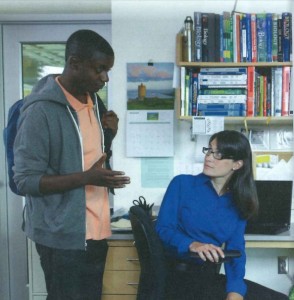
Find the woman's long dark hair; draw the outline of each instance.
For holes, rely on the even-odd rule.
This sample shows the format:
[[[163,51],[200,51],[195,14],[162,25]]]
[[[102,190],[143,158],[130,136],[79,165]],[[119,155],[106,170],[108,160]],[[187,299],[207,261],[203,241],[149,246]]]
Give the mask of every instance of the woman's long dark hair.
[[[253,175],[252,160],[252,154],[249,142],[245,135],[240,132],[232,130],[225,130],[211,135],[209,142],[216,140],[218,151],[225,157],[231,157],[234,161],[243,160],[243,165],[240,169],[236,170],[225,185],[225,189],[229,189],[233,195],[233,200],[240,213],[242,218],[248,219],[257,213],[258,209],[258,201],[256,189]]]

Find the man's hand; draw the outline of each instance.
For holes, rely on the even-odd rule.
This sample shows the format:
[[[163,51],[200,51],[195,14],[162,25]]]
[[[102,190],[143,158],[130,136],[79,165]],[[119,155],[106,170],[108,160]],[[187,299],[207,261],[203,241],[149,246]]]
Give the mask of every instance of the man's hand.
[[[125,173],[121,171],[114,171],[105,169],[102,167],[104,163],[106,158],[106,154],[103,154],[101,158],[87,171],[84,173],[86,173],[86,177],[87,185],[104,186],[104,187],[113,188],[124,188],[126,184],[130,184],[130,178],[126,176],[122,176],[126,174]]]
[[[195,252],[198,253],[200,258],[204,261],[208,260],[207,259],[212,262],[217,262],[219,261],[219,257],[224,258],[224,254],[222,248],[216,246],[212,244],[206,244],[198,242],[194,242],[190,244],[189,249],[191,252]]]
[[[104,129],[106,129],[108,128],[112,130],[113,134],[113,136],[115,136],[117,132],[118,128],[118,122],[119,120],[116,114],[112,111],[108,111],[103,114],[101,122]]]

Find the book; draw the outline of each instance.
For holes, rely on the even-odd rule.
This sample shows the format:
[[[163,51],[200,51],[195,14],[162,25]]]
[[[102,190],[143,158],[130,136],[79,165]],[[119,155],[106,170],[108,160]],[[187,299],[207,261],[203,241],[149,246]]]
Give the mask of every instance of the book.
[[[246,115],[250,117],[253,116],[254,116],[255,104],[254,106],[255,100],[255,67],[253,66],[249,66],[247,70],[247,110]]]
[[[278,14],[274,13],[272,15],[272,60],[273,62],[277,62],[278,60]]]
[[[197,106],[198,90],[198,73],[194,72],[192,75],[192,113],[191,111],[192,116],[196,116],[197,114],[197,110],[198,110]]]
[[[266,44],[267,42],[266,49],[266,61],[271,62],[272,62],[272,13],[266,13]]]
[[[265,62],[266,60],[267,55],[266,52],[267,43],[266,38],[266,14],[264,13],[258,13],[256,16],[256,21],[257,41],[257,61],[260,62]]]
[[[220,42],[219,46],[220,50],[219,48],[220,56],[220,62],[223,62],[224,60],[224,53],[223,55],[224,47],[224,38],[223,21],[223,16],[224,15],[220,14]]]
[[[208,29],[209,31],[208,22],[209,18],[207,13],[203,13],[201,14],[202,26],[202,62],[208,62]]]
[[[205,103],[199,102],[198,105],[198,110],[202,112],[207,111],[207,112],[212,111],[216,112],[217,111],[225,111],[223,110],[232,111],[238,111],[243,115],[246,110],[246,103]]]
[[[247,41],[246,48],[246,62],[252,62],[252,45],[251,34],[252,36],[251,27],[251,15],[252,14],[248,13],[246,15],[246,25],[245,23],[246,29],[246,43]]]
[[[257,62],[257,40],[256,23],[256,14],[252,13],[251,16],[251,39],[252,57],[252,62]]]
[[[208,13],[208,19],[207,38],[207,59],[206,61],[210,62],[214,62],[216,61],[215,54],[216,47],[215,38],[215,14],[213,13]]]
[[[227,11],[224,11],[223,14],[223,39],[224,43],[223,54],[223,61],[226,62],[231,62],[233,61],[232,44],[232,33],[233,35],[232,28],[232,23],[231,13]]]
[[[247,97],[247,95],[243,94],[239,95],[198,95],[198,102],[201,103],[212,103],[216,102],[219,103],[223,102],[240,103],[246,103]]]
[[[274,77],[274,116],[281,116],[282,106],[282,67],[275,67],[271,69],[273,73],[272,76],[273,79]]]
[[[219,110],[211,111],[203,110],[199,110],[198,112],[198,116],[230,116],[235,117],[242,116],[246,116],[246,111],[238,110]]]
[[[220,46],[221,42],[220,44],[220,14],[215,14],[214,17],[215,18],[214,23],[214,41],[215,45],[214,54],[214,60],[215,62],[219,62],[221,61],[220,59],[221,55]]]
[[[211,89],[201,89],[198,91],[198,95],[246,95],[246,89],[244,88],[213,88]]]
[[[290,92],[290,67],[288,66],[283,66],[282,71],[282,99],[281,112],[281,116],[288,116],[289,114],[289,110]]]
[[[212,67],[208,68],[200,68],[200,73],[203,74],[217,75],[234,74],[246,74],[247,72],[247,68],[245,67],[223,67],[217,68]]]
[[[245,14],[243,14],[241,20],[241,55],[241,60],[242,62],[246,62],[247,60],[247,29],[248,31],[247,22],[247,15]]]
[[[283,25],[282,18],[283,17],[279,16],[277,21],[278,27],[278,62],[283,62]]]
[[[194,36],[195,48],[195,61],[197,62],[201,62],[202,60],[202,25],[201,12],[194,12],[194,32],[195,38]]]
[[[180,114],[181,116],[185,116],[185,99],[186,93],[185,86],[185,82],[186,68],[184,67],[180,67],[180,82],[181,90],[180,95],[181,101]]]
[[[290,42],[291,42],[290,38],[292,35],[292,14],[289,12],[285,12],[283,13],[282,14],[282,24],[283,32],[282,36],[283,50],[283,61],[290,61],[290,56],[291,58],[290,52],[291,54],[291,49]]]
[[[233,19],[233,40],[235,41],[234,46],[234,62],[240,62],[241,60],[241,52],[240,48],[241,44],[240,37],[240,27],[241,19],[240,21],[241,15],[242,14],[235,12],[234,13],[232,17]]]

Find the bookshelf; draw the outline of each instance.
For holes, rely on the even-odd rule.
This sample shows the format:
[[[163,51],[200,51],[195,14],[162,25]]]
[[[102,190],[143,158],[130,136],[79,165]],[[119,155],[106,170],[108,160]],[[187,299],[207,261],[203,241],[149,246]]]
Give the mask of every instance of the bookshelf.
[[[287,66],[292,68],[293,64],[293,61],[281,62],[191,62],[183,61],[183,47],[182,40],[183,42],[183,37],[182,33],[178,33],[176,37],[176,64],[180,69],[180,67],[200,69],[200,68],[229,67],[250,67],[250,66],[266,68],[280,67]],[[240,124],[248,122],[248,123],[256,125],[267,125],[271,124],[283,126],[284,125],[289,125],[293,124],[293,116],[291,115],[289,116],[284,116],[280,117],[272,116],[266,116],[264,117],[260,116],[248,117],[244,116],[240,117],[225,117],[225,124]],[[181,89],[177,88],[175,94],[176,102],[175,107],[177,119],[187,121],[192,120],[193,116],[181,116],[180,110],[181,102]]]

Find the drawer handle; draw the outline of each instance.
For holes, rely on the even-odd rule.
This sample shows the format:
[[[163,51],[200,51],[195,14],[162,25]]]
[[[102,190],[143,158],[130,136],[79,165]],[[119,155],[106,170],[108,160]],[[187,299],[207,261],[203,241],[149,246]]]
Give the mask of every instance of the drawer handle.
[[[128,258],[125,260],[130,261],[139,261],[139,258]]]
[[[134,285],[137,286],[140,284],[138,283],[132,282],[128,282],[127,285],[134,286]]]

